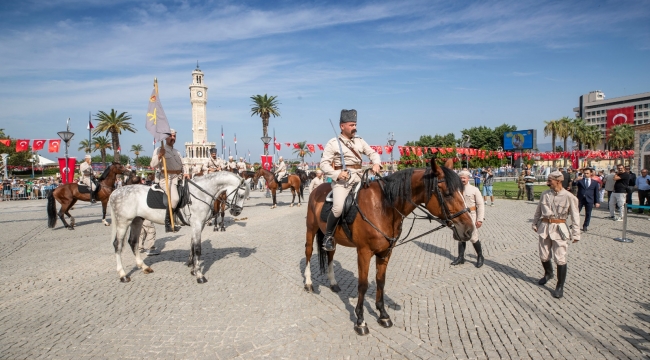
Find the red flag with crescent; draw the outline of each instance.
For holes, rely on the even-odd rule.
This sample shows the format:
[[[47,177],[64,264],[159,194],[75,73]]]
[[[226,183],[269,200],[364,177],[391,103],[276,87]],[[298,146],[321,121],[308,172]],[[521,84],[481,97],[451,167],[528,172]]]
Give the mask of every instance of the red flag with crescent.
[[[314,144],[307,144],[307,149],[308,147],[309,151],[313,153],[314,151],[315,153],[315,148]]]
[[[279,152],[281,148],[281,144],[276,142],[275,145],[276,148]]]
[[[60,144],[61,140],[49,140],[49,143],[48,152],[52,153],[59,152]]]
[[[262,167],[266,170],[271,171],[273,163],[273,157],[270,155],[262,155],[261,158]]]
[[[294,150],[295,149],[299,149],[301,148],[299,144],[297,143],[293,143]]]
[[[10,145],[11,140],[9,139],[0,139],[0,144],[4,144],[2,145],[9,147],[7,146],[11,146]]]
[[[606,127],[608,135],[609,129],[613,127],[618,125],[627,124],[634,125],[634,106],[627,107],[607,110],[607,123]]]
[[[33,148],[32,146],[33,151],[38,151],[43,149],[45,144],[46,140],[33,140]]]
[[[27,151],[29,150],[29,146],[30,140],[26,139],[21,139],[23,140],[16,140],[16,152]]]
[[[288,147],[292,146],[290,145],[292,144],[287,142],[284,144]]]
[[[319,150],[323,151],[324,149],[323,145],[321,144],[317,144],[317,146],[319,149]]]
[[[381,154],[379,155],[383,154],[382,146],[376,146],[374,150],[379,154]]]
[[[387,154],[390,154],[392,152],[393,148],[392,146],[384,146],[384,148]]]

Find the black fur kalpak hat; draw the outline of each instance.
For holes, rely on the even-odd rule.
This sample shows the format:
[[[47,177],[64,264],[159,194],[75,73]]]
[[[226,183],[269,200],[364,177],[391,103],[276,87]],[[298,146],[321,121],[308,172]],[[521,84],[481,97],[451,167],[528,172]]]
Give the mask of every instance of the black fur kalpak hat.
[[[356,123],[357,121],[357,111],[353,109],[348,110],[344,109],[341,112],[340,119],[340,123],[345,123],[352,122]]]
[[[217,149],[215,148],[211,148],[209,151],[211,154],[214,153],[216,154],[217,153]]]

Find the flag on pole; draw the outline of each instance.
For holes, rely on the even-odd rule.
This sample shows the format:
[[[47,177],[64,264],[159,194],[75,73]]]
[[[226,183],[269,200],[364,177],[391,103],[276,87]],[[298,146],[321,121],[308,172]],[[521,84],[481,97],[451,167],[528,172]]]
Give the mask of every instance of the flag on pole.
[[[49,143],[48,152],[52,153],[55,152],[59,152],[61,139],[57,140],[49,140]]]
[[[33,146],[32,150],[34,151],[38,151],[43,149],[45,144],[46,140],[34,140],[33,142]]]
[[[236,134],[235,132],[234,137],[234,143],[236,144],[237,143]]]
[[[89,119],[87,129],[87,130],[91,130],[95,128],[94,127],[92,123],[91,122],[90,118]],[[90,117],[90,115],[88,116]]]
[[[171,131],[169,124],[161,104],[158,94],[157,79],[154,82],[154,90],[153,90],[149,100],[146,123],[146,128],[153,136],[156,143],[168,137]]]
[[[16,152],[27,151],[28,151],[29,147],[29,144],[30,140],[26,139],[24,140],[17,140],[16,143]]]

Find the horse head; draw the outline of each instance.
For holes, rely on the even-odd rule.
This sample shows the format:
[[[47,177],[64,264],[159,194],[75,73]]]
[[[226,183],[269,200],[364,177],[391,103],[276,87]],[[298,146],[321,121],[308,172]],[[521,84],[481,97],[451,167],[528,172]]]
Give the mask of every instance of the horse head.
[[[244,201],[248,198],[250,189],[249,182],[237,176],[236,177],[241,180],[235,185],[229,185],[227,188],[227,192],[228,196],[227,201],[230,207],[230,214],[234,216],[239,216],[243,209],[243,205]]]
[[[470,239],[473,232],[473,223],[464,200],[463,191],[463,185],[458,175],[452,170],[453,164],[452,159],[448,159],[443,167],[436,164],[435,157],[431,161],[431,167],[429,171],[425,172],[424,178],[426,195],[430,197],[426,204],[427,209],[434,215],[443,220],[447,225],[453,229],[454,235],[454,239],[460,241],[466,241]]]

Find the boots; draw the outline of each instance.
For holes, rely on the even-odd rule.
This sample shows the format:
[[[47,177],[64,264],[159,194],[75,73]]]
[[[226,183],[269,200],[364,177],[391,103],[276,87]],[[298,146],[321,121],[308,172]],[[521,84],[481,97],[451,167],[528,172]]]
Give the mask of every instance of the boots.
[[[551,260],[544,262],[542,262],[543,268],[544,266],[545,273],[544,277],[539,280],[538,283],[540,285],[545,285],[549,279],[550,280],[553,276],[553,272]]]
[[[170,215],[168,210],[165,210],[165,232],[177,232],[180,230],[180,226],[175,224],[174,229],[172,229],[171,224]]]
[[[464,264],[464,255],[466,248],[466,242],[459,242],[458,245],[458,256],[451,264],[451,265],[455,265]]]
[[[482,252],[482,248],[480,240],[475,243],[473,243],[473,246],[477,254],[477,260],[476,267],[479,268],[483,266],[484,262],[484,258]]]
[[[328,251],[335,251],[335,241],[333,236],[338,222],[338,218],[332,213],[328,214],[326,230],[324,237],[323,250]]]
[[[554,297],[559,299],[563,297],[563,288],[566,278],[567,269],[567,265],[565,264],[563,265],[557,265],[558,280],[555,292],[553,294]]]
[[[276,175],[275,180],[277,185],[278,185],[277,189],[278,193],[282,193],[282,185],[278,178],[277,177]]]

